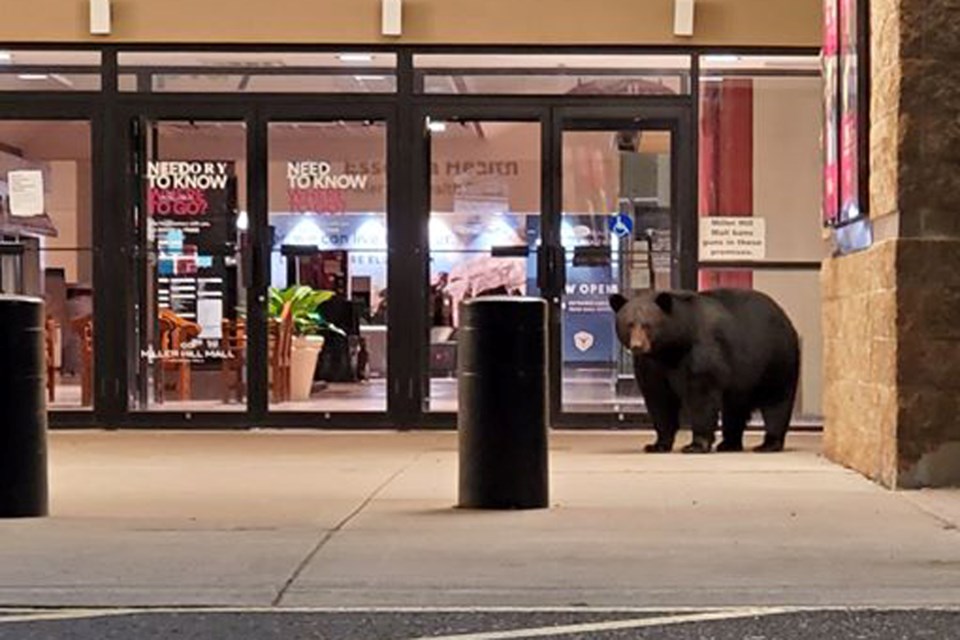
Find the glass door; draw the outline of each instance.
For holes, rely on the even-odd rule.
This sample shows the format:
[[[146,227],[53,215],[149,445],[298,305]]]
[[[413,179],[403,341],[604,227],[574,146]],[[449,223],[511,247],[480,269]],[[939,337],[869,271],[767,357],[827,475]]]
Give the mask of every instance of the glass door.
[[[493,295],[540,296],[537,257],[541,242],[543,165],[542,161],[543,129],[539,115],[515,118],[491,111],[489,116],[482,111],[470,116],[432,111],[417,121],[423,128],[428,169],[426,237],[426,305],[422,312],[425,326],[424,391],[423,410],[428,413],[450,413],[458,410],[457,355],[461,304],[473,298]]]
[[[248,263],[246,166],[247,158],[247,122],[243,120],[197,120],[138,117],[131,118],[132,164],[133,301],[130,331],[129,390],[134,411],[168,411],[184,413],[211,411],[246,411],[248,397]]]
[[[267,122],[269,282],[267,364],[270,412],[383,413],[387,411],[388,349],[388,187],[387,180],[388,124],[386,119],[289,120]]]
[[[553,338],[559,390],[559,412],[578,423],[640,421],[647,411],[634,381],[631,357],[618,343],[608,297],[617,292],[629,297],[646,290],[691,286],[688,281],[695,272],[695,255],[689,255],[695,233],[690,223],[692,195],[678,188],[691,169],[685,111],[660,114],[625,116],[565,114],[558,119],[555,160],[559,165],[560,184],[556,186],[560,214],[559,243],[562,248],[562,282],[554,301],[558,303],[558,338]]]

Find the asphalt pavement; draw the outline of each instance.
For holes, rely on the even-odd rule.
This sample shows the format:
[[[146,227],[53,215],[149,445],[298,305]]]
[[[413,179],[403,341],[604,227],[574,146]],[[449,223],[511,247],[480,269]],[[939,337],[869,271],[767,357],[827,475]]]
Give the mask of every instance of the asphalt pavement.
[[[145,610],[125,609],[79,610],[64,609],[0,611],[0,640],[111,640],[175,638],[179,640],[278,640],[303,639],[359,640],[502,640],[532,638],[619,640],[948,640],[960,637],[960,610],[912,609],[836,609],[818,610],[769,607],[708,610],[595,610],[549,609],[329,610]]]

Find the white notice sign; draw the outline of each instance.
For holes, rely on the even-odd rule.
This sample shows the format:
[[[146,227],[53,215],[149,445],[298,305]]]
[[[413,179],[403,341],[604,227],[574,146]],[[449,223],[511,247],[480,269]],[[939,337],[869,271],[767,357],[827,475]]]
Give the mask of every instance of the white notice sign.
[[[8,185],[9,191],[10,213],[14,216],[26,217],[44,214],[44,196],[43,173],[38,170],[19,170],[8,172]]]
[[[708,217],[700,217],[699,255],[701,260],[714,261],[735,261],[758,260],[765,258],[765,219],[755,217]]]

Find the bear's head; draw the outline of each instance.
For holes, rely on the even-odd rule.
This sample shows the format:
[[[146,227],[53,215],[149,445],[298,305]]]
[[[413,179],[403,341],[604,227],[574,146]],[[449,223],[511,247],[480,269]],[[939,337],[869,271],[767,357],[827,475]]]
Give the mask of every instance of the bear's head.
[[[677,349],[689,344],[691,331],[689,306],[694,294],[687,292],[662,292],[650,291],[637,296],[629,300],[620,294],[611,295],[609,299],[610,305],[616,315],[616,329],[619,341],[636,356],[644,356]]]

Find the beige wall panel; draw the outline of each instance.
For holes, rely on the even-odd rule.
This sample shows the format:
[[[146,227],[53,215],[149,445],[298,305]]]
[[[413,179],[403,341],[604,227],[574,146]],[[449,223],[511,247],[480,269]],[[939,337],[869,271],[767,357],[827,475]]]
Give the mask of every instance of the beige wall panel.
[[[821,39],[821,0],[697,0],[694,38],[673,37],[673,0],[600,0],[596,3],[573,0],[404,0],[404,36],[398,39],[380,37],[380,0],[273,0],[267,4],[253,0],[113,0],[114,31],[109,38],[89,36],[87,0],[4,0],[10,4],[0,25],[0,41],[256,42],[265,43],[403,43],[666,44],[819,46]]]

